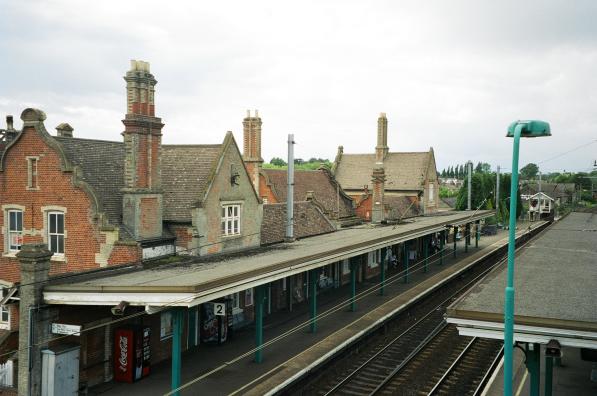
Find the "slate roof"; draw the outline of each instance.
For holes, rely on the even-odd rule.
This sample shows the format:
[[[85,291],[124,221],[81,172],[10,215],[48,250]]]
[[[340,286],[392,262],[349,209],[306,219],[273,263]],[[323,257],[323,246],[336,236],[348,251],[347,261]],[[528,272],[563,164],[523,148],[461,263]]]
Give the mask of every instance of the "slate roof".
[[[294,181],[294,198],[296,202],[306,200],[308,191],[313,191],[316,201],[322,205],[327,213],[335,213],[337,209],[338,199],[338,192],[335,184],[331,179],[331,175],[324,170],[295,170]],[[262,169],[276,196],[280,202],[285,202],[287,198],[287,171],[274,169]],[[340,218],[354,216],[354,212],[351,199],[340,188]]]
[[[187,222],[191,221],[191,208],[197,205],[208,185],[208,178],[222,148],[222,144],[214,144],[210,145],[163,145],[161,156],[163,199],[163,220]]]
[[[311,236],[332,232],[336,230],[334,226],[314,203],[308,201],[294,202],[294,234],[295,238],[299,239]],[[286,228],[285,226],[286,216],[286,203],[276,203],[274,204],[263,204],[263,217],[261,231],[261,243],[264,245],[284,241]]]
[[[385,191],[398,190],[422,190],[431,155],[431,152],[395,152],[388,153],[384,161],[386,178]],[[336,164],[335,173],[335,178],[345,190],[362,190],[365,185],[372,186],[372,171],[375,166],[375,154],[342,154],[340,161]]]
[[[82,170],[81,178],[93,188],[98,197],[102,209],[106,214],[111,224],[120,225],[122,221],[122,194],[121,190],[124,186],[124,164],[125,152],[124,143],[120,142],[54,136],[53,138],[61,144],[68,159]]]
[[[419,205],[415,202],[414,198],[409,197],[405,196],[388,196],[387,193],[384,197],[384,205],[389,209],[387,213],[387,220],[398,220],[417,216],[420,214],[420,210]]]
[[[541,191],[553,198],[567,197],[574,195],[575,191],[575,183],[541,183]],[[521,186],[521,194],[526,195],[535,195],[538,191],[538,182],[523,182]]]

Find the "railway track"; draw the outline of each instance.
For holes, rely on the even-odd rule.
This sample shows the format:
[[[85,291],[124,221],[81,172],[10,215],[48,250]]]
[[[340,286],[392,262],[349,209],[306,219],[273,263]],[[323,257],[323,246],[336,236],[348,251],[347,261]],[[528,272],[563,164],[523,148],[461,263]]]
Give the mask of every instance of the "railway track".
[[[483,387],[497,362],[502,343],[498,341],[484,340],[458,336],[456,328],[445,323],[443,316],[447,306],[503,261],[503,253],[488,258],[462,276],[407,309],[386,325],[383,332],[346,352],[307,381],[284,393],[298,395],[389,395],[437,395],[476,395]]]

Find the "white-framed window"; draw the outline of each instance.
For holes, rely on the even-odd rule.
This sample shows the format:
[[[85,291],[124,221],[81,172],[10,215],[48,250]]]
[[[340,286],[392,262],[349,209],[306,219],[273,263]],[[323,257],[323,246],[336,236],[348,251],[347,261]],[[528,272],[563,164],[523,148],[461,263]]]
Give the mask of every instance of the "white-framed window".
[[[342,274],[345,275],[349,273],[350,273],[350,263],[349,259],[344,259],[342,262]]]
[[[0,328],[5,329],[9,329],[10,325],[10,312],[8,306],[2,305],[0,305]],[[0,300],[4,298],[7,289],[3,287],[0,287]]]
[[[434,202],[434,183],[432,182],[433,183],[429,183],[429,190],[428,188],[429,193],[429,197],[428,201],[430,202]]]
[[[64,217],[65,217],[63,212],[57,212],[53,211],[47,213],[47,221],[48,231],[47,235],[48,239],[48,248],[56,255],[64,255],[64,240],[65,236]]]
[[[229,205],[223,205],[221,209],[221,227],[222,235],[226,236],[235,235],[239,235],[241,232],[241,204],[231,204]]]
[[[7,210],[8,224],[8,252],[16,252],[20,250],[23,242],[23,210]]]
[[[160,318],[160,339],[163,340],[171,337],[173,333],[172,312],[168,311],[165,311],[161,313]]]
[[[377,255],[377,251],[371,251],[373,252],[368,252],[368,264],[369,268],[375,268],[378,266]]]

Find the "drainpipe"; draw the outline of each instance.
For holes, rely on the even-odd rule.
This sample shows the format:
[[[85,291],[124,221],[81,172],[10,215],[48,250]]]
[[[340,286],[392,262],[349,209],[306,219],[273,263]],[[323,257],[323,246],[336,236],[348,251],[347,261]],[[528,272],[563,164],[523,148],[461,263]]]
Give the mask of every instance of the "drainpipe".
[[[286,224],[286,233],[285,237],[286,241],[290,242],[294,240],[294,232],[293,228],[294,214],[293,212],[294,194],[294,135],[293,134],[288,134],[288,156],[287,179],[287,206],[286,211],[287,215]]]

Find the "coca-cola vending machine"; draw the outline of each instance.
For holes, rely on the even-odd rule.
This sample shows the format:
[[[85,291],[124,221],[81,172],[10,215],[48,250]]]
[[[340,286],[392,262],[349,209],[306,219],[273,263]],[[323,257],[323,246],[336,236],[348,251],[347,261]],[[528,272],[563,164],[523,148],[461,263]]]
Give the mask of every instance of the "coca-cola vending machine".
[[[114,363],[114,377],[115,381],[131,383],[148,375],[150,371],[150,328],[141,326],[128,326],[115,330]]]

